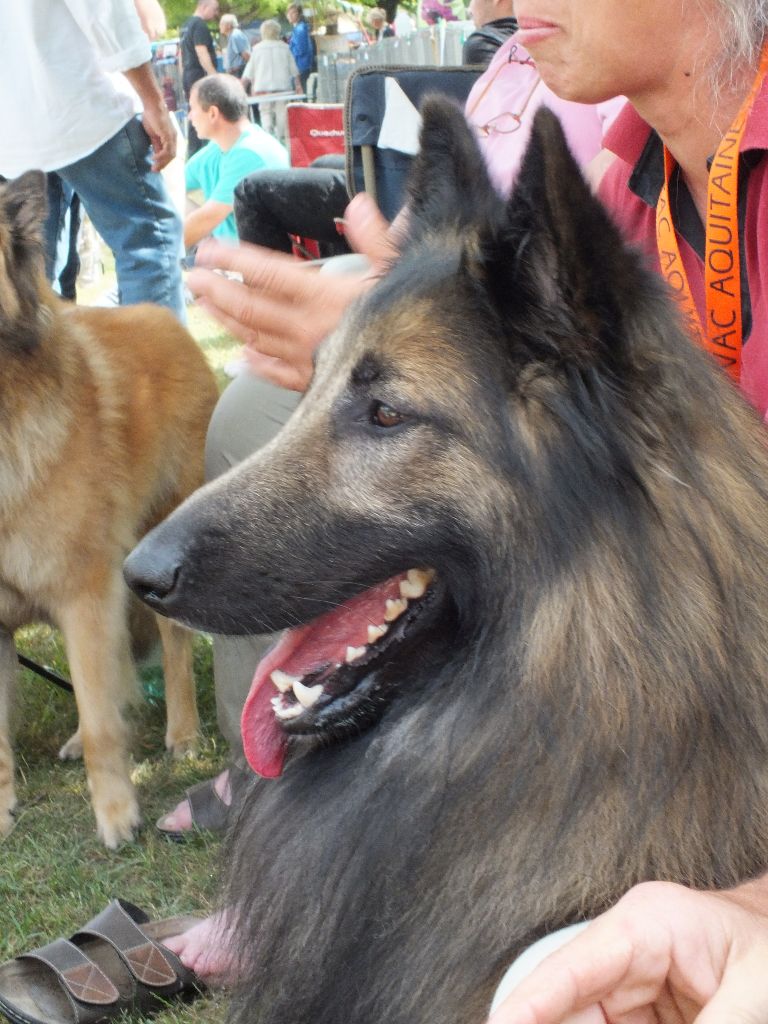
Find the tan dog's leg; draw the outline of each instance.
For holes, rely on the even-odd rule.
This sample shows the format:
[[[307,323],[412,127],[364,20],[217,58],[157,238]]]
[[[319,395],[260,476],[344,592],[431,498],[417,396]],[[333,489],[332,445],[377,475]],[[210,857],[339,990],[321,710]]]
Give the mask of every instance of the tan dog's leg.
[[[193,635],[187,630],[166,618],[157,615],[157,620],[162,642],[167,722],[165,742],[166,747],[177,759],[198,749],[199,742],[199,720],[196,701],[196,692],[192,666],[192,649]]]
[[[59,611],[59,620],[64,637],[79,714],[79,734],[99,835],[106,846],[114,849],[123,841],[130,841],[140,821],[135,791],[131,782],[128,749],[128,729],[122,710],[135,698],[135,679],[129,668],[131,661],[125,610],[126,596],[122,582],[115,574],[101,588],[97,586]]]
[[[16,805],[14,778],[14,761],[11,736],[11,713],[17,669],[16,652],[12,634],[0,626],[0,836],[5,836],[11,831],[13,824],[12,812]]]

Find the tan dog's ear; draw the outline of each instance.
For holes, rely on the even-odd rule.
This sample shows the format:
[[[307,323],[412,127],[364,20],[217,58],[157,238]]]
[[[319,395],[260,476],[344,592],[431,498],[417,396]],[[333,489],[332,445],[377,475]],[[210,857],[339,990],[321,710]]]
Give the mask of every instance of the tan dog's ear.
[[[7,217],[14,234],[28,240],[42,241],[42,230],[47,211],[46,177],[42,171],[33,170],[25,173],[18,178],[7,182],[1,194]]]
[[[0,186],[0,341],[18,352],[31,352],[50,328],[50,309],[43,297],[45,281],[43,230],[47,207],[45,174],[39,171],[30,171],[18,178]]]

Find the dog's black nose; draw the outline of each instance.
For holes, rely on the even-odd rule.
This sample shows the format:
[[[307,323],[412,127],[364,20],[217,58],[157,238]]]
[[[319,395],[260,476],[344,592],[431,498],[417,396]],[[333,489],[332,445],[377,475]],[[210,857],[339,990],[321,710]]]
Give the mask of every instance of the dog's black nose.
[[[124,577],[129,587],[138,597],[157,611],[167,611],[181,573],[181,561],[173,551],[158,552],[152,543],[142,542],[134,550],[125,561],[123,568]]]

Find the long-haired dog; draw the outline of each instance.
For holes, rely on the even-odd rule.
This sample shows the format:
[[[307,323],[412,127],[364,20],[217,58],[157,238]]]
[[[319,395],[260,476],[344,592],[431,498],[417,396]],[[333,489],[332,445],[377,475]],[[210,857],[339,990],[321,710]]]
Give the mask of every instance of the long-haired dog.
[[[258,668],[242,719],[246,751],[255,770],[275,778],[255,783],[234,831],[228,891],[244,961],[234,1019],[263,1024],[469,1024],[483,1020],[494,988],[513,956],[543,933],[603,910],[635,882],[658,877],[701,886],[728,886],[768,866],[768,455],[764,427],[722,373],[687,339],[662,283],[626,245],[581,178],[552,114],[540,112],[517,187],[507,204],[496,196],[460,111],[434,99],[428,104],[409,206],[409,234],[397,262],[320,349],[311,388],[288,424],[271,445],[197,494],[149,536],[127,562],[129,582],[157,609],[208,630],[289,630]]]
[[[55,297],[45,281],[41,229],[45,214],[44,176],[32,172],[0,188],[0,637],[0,835],[10,830],[16,801],[10,720],[16,661],[12,632],[21,625],[43,619],[58,625],[63,632],[79,714],[79,730],[62,749],[61,757],[84,757],[99,834],[110,848],[131,837],[140,817],[129,774],[128,739],[123,709],[137,694],[128,624],[128,592],[121,575],[121,561],[142,535],[202,483],[204,434],[216,397],[215,380],[195,342],[168,311],[150,305],[113,310],[70,306]],[[168,713],[166,746],[178,756],[195,745],[198,727],[189,633],[166,619],[160,619]]]

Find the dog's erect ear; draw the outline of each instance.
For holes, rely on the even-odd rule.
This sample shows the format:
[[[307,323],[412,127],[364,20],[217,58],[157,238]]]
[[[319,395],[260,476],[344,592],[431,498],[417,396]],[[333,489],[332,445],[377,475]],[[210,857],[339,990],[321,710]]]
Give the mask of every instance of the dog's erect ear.
[[[486,267],[486,278],[504,318],[515,318],[523,308],[534,320],[539,310],[543,325],[530,324],[532,337],[541,339],[542,355],[592,362],[599,357],[614,363],[626,354],[622,347],[628,336],[626,324],[629,311],[637,306],[632,296],[649,275],[641,266],[637,254],[629,250],[599,200],[592,193],[568,147],[561,125],[552,112],[543,107],[536,113],[530,141],[507,208],[506,225],[491,244]],[[554,320],[560,329],[549,329]]]
[[[485,223],[501,205],[493,189],[476,141],[459,107],[444,96],[432,95],[423,100],[421,108],[422,119],[421,146],[410,173],[408,193],[409,233],[413,236],[442,229],[464,230]]]
[[[18,178],[8,182],[0,194],[8,221],[14,233],[27,240],[41,240],[47,208],[45,173],[38,171],[28,171]]]
[[[44,333],[50,329],[50,311],[40,297],[40,289],[44,276],[43,225],[46,214],[46,177],[41,171],[30,171],[18,178],[0,186],[0,343],[20,352],[31,352],[37,345]]]

